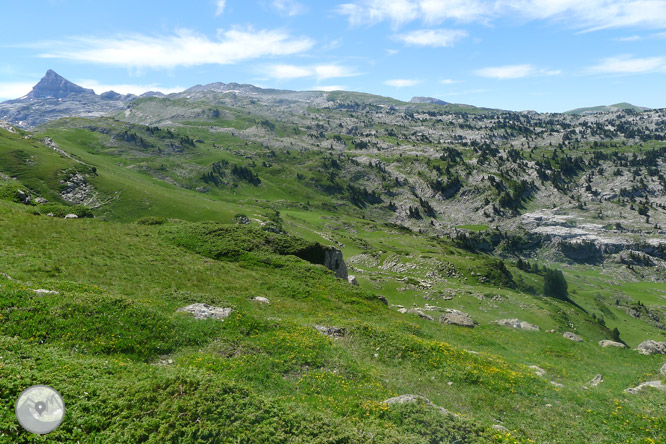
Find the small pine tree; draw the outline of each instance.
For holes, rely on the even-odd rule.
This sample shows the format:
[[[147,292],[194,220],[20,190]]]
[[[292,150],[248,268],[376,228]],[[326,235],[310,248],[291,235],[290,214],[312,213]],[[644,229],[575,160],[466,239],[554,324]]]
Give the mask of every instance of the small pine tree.
[[[621,338],[620,337],[620,333],[617,327],[616,327],[612,330],[611,335],[612,340],[616,341],[617,342],[622,342]]]
[[[545,274],[544,279],[544,295],[563,300],[568,300],[568,285],[562,271],[554,269],[548,269]]]

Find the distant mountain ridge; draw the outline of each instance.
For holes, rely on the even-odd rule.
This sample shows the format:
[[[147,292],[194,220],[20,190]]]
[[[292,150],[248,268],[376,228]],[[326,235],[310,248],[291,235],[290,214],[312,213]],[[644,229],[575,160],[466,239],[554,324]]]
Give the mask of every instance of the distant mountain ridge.
[[[640,112],[650,110],[651,108],[637,106],[626,102],[622,102],[615,104],[606,106],[602,105],[602,106],[587,107],[579,108],[564,112],[563,114],[573,115],[596,114],[594,113],[612,112],[624,110],[630,110]]]
[[[44,76],[27,95],[17,99],[0,102],[0,120],[4,120],[18,127],[29,129],[50,121],[65,117],[97,117],[114,114],[127,108],[136,99],[169,97],[194,101],[199,100],[216,102],[223,97],[227,100],[232,100],[237,105],[244,105],[250,106],[257,101],[271,107],[297,106],[344,107],[369,106],[392,107],[434,110],[438,106],[446,107],[448,111],[469,113],[488,112],[510,112],[505,110],[481,108],[462,104],[453,104],[433,97],[417,96],[406,102],[388,97],[359,92],[347,91],[324,92],[320,91],[298,91],[262,88],[249,84],[215,82],[191,87],[181,92],[168,95],[154,91],[145,92],[139,96],[108,91],[98,95],[93,89],[85,88],[70,81],[49,69]],[[576,109],[562,113],[569,115],[584,115],[622,110],[645,111],[650,109],[626,103],[619,103],[614,105],[583,108]]]
[[[445,101],[431,97],[426,97],[416,96],[411,99],[410,102],[411,103],[436,104],[441,105],[447,105],[450,103]]]

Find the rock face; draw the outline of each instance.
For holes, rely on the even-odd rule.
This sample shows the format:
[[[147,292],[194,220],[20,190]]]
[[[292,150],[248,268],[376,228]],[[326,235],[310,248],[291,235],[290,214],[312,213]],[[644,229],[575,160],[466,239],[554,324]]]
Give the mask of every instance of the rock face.
[[[642,390],[649,387],[657,389],[662,391],[666,390],[666,386],[661,381],[657,380],[658,381],[651,381],[642,383],[637,386],[632,388],[628,388],[624,390],[625,393],[634,394],[638,394]]]
[[[90,201],[94,193],[92,188],[88,183],[85,177],[78,173],[76,173],[69,177],[66,181],[62,180],[61,183],[62,191],[59,193],[62,199],[74,204],[80,205]]]
[[[442,314],[440,317],[439,322],[443,324],[455,325],[472,328],[475,326],[473,321],[471,317],[467,314],[463,312],[453,309],[446,309],[446,313]]]
[[[539,326],[531,324],[527,322],[518,320],[520,319],[505,319],[494,321],[497,324],[501,326],[509,327],[523,330],[534,331],[540,330]]]
[[[342,251],[332,247],[330,247],[325,250],[324,266],[329,269],[335,272],[337,277],[341,279],[348,279],[348,272],[347,267],[343,259]]]
[[[227,318],[234,310],[231,308],[226,308],[211,306],[207,304],[201,303],[195,303],[179,309],[176,311],[183,312],[187,312],[192,314],[195,319],[210,319],[208,318],[223,320]]]
[[[610,340],[602,340],[597,344],[602,347],[609,347],[609,346],[621,348],[626,348],[626,346],[622,343]]]
[[[647,340],[638,345],[637,349],[639,353],[646,355],[655,354],[666,354],[666,342],[658,342],[651,340]]]
[[[73,94],[80,94],[95,95],[94,90],[84,88],[71,82],[49,69],[41,80],[34,86],[32,90],[27,96],[28,99],[61,98],[65,98]]]
[[[0,120],[0,129],[3,129],[11,133],[16,133],[16,131],[12,125],[4,121]]]
[[[584,340],[580,336],[571,332],[564,332],[562,336],[565,338],[575,342],[581,342]]]

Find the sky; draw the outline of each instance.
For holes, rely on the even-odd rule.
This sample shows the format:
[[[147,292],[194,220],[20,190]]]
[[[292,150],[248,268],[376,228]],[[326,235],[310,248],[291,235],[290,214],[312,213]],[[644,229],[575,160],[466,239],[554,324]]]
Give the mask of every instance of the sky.
[[[666,0],[203,0],[176,1],[160,0],[116,0],[109,2],[83,0],[23,0],[3,9],[0,19],[0,101],[24,96],[48,69],[99,94],[108,90],[136,94],[151,90],[174,93],[195,85],[216,82],[253,84],[260,87],[299,90],[344,90],[364,92],[407,100],[415,96],[433,97],[449,102],[504,109],[560,112],[579,107],[627,102],[653,108],[666,108]]]

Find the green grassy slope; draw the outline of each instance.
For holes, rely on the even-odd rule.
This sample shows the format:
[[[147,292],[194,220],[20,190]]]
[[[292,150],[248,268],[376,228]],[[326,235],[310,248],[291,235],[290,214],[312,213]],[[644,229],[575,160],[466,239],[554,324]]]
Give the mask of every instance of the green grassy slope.
[[[47,440],[61,441],[240,442],[367,442],[371,433],[375,442],[611,442],[647,442],[664,438],[663,396],[648,391],[638,396],[623,394],[622,389],[655,377],[662,358],[641,356],[630,350],[602,349],[595,344],[601,333],[585,330],[586,341],[578,344],[551,333],[514,331],[482,322],[475,330],[445,326],[390,310],[369,291],[347,285],[322,268],[291,257],[263,253],[238,260],[215,261],[175,245],[168,234],[187,225],[142,226],[89,219],[66,220],[33,215],[22,205],[0,202],[0,240],[2,247],[2,271],[15,280],[0,280],[1,341],[0,390],[4,402],[11,403],[25,387],[40,382],[56,386],[67,400],[68,418]],[[194,301],[235,308],[226,321],[197,321],[175,310]],[[464,417],[456,420],[425,405],[389,407],[380,401],[403,393],[416,393]],[[4,409],[0,422],[0,438],[22,443],[33,440],[15,424],[11,409]],[[528,320],[539,322],[572,309],[557,301],[543,301]],[[346,328],[347,334],[338,340],[323,336],[312,327],[319,324]],[[596,373],[603,373],[606,382],[588,391],[580,387]],[[499,422],[511,429],[510,438],[489,428]],[[59,291],[58,295],[36,296],[36,287]],[[543,379],[526,366],[535,364],[547,370]],[[268,297],[270,306],[250,301],[252,296]],[[530,298],[505,289],[506,297]],[[549,384],[551,380],[564,384],[562,388]]]

